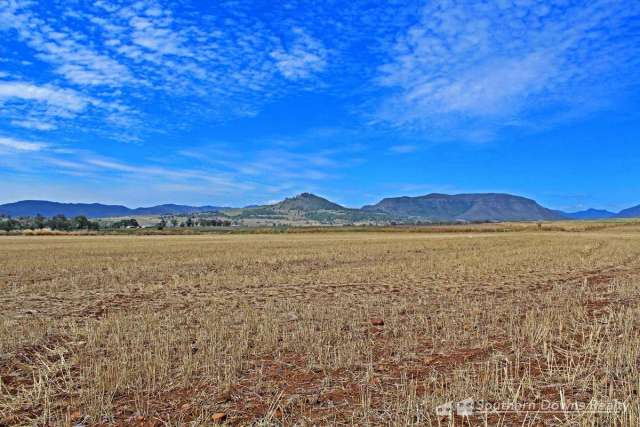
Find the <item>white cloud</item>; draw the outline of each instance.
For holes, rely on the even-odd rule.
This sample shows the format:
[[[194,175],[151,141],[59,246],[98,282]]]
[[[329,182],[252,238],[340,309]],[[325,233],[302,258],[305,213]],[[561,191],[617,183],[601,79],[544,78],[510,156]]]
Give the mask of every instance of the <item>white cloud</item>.
[[[294,28],[293,31],[295,38],[291,45],[288,49],[280,49],[272,52],[271,55],[276,61],[276,66],[285,77],[293,80],[306,78],[323,70],[327,63],[327,52],[320,41],[308,35],[300,28]]]
[[[92,116],[106,125],[100,130],[108,134],[107,125],[112,128],[111,134],[144,132],[168,125],[164,120],[144,113],[152,103],[154,114],[180,116],[181,128],[196,120],[222,121],[234,118],[255,116],[266,103],[300,87],[307,88],[314,83],[314,77],[327,67],[328,48],[295,20],[283,22],[276,18],[273,25],[266,25],[264,18],[256,15],[249,4],[231,2],[212,7],[209,13],[193,13],[189,6],[178,9],[154,0],[92,2],[77,8],[65,2],[48,3],[8,1],[0,2],[0,32],[26,47],[18,58],[8,58],[13,64],[29,56],[46,64],[39,76],[46,77],[52,73],[63,78],[55,80],[55,86],[72,88],[86,97],[110,105],[119,102],[128,106],[128,110],[106,120],[98,115],[106,112],[92,111]],[[179,108],[173,102],[166,102],[167,97],[184,99]],[[14,120],[24,112],[14,111]]]
[[[555,67],[552,60],[543,54],[534,53],[522,58],[497,58],[490,63],[479,66],[474,69],[463,72],[456,78],[448,79],[439,79],[424,82],[415,86],[404,97],[405,101],[412,104],[420,111],[432,111],[436,113],[453,113],[468,114],[476,116],[486,116],[507,114],[520,107],[517,103],[529,95],[545,89],[559,70]]]
[[[497,127],[527,125],[527,113],[558,106],[576,109],[595,104],[596,99],[607,99],[609,86],[624,80],[605,79],[609,71],[639,69],[640,45],[630,29],[630,18],[639,15],[640,3],[596,0],[583,7],[568,4],[565,8],[542,1],[525,2],[505,0],[498,2],[435,0],[422,7],[392,2],[364,8],[357,2],[337,8],[320,3],[291,2],[285,12],[256,13],[251,2],[224,2],[204,8],[151,0],[90,2],[78,8],[68,2],[24,2],[0,0],[0,30],[3,36],[12,37],[21,49],[8,52],[13,76],[28,76],[37,68],[31,95],[23,87],[5,88],[5,99],[41,104],[34,113],[6,101],[2,115],[15,126],[44,130],[47,126],[70,127],[120,140],[145,141],[152,132],[182,132],[195,122],[209,124],[234,118],[256,116],[266,104],[300,90],[317,89],[334,94],[348,111],[366,109],[379,122],[410,130],[436,129],[474,140],[489,140]]]
[[[41,102],[73,112],[78,112],[84,109],[89,102],[86,98],[71,90],[57,88],[50,86],[38,86],[30,83],[10,81],[2,81],[0,84],[0,101],[14,99]]]
[[[140,189],[140,196],[145,192],[166,191],[171,188],[189,187],[200,188],[202,194],[215,195],[231,195],[253,190],[257,187],[248,180],[240,180],[237,175],[210,168],[185,168],[163,165],[147,159],[139,163],[134,163],[96,154],[95,152],[87,150],[60,149],[44,143],[19,140],[12,138],[0,137],[0,173],[4,170],[19,171],[23,177],[44,177],[43,182],[60,179],[66,176],[81,176],[86,183],[96,182],[105,185],[117,186],[130,190],[135,188]],[[92,184],[87,184],[86,191]]]
[[[396,41],[389,60],[379,68],[378,84],[389,89],[390,95],[384,100],[378,117],[397,125],[433,128],[443,127],[460,135],[471,133],[491,134],[491,129],[526,124],[526,114],[551,108],[580,109],[586,98],[596,103],[603,93],[612,89],[607,77],[611,73],[633,72],[640,49],[638,43],[621,36],[629,32],[629,27],[640,13],[640,4],[598,0],[583,6],[558,6],[535,0],[524,4],[515,1],[489,2],[448,0],[430,2],[423,10],[416,24],[407,29]]]
[[[92,48],[85,35],[81,33],[73,32],[61,26],[33,14],[27,8],[5,6],[4,11],[0,5],[0,12],[11,27],[15,29],[20,39],[36,51],[36,58],[52,64],[55,72],[63,76],[73,83],[80,85],[107,85],[118,86],[134,80],[128,68],[112,58],[105,52],[100,52]]]
[[[26,141],[5,137],[0,137],[0,147],[7,148],[14,150],[20,151],[33,152],[42,150],[46,148],[46,144]]]
[[[161,19],[158,14],[146,17],[134,16],[129,23],[133,29],[132,38],[133,43],[146,49],[161,55],[191,56],[192,54],[184,45],[186,38],[179,33],[174,31],[170,27],[171,23],[171,19]]]
[[[304,147],[321,145],[326,139],[335,138],[335,133],[328,130],[316,130],[298,136],[295,141],[281,141],[278,137],[256,141],[259,146],[278,148],[264,148],[248,153],[237,151],[232,143],[220,142],[207,146],[185,150],[181,150],[177,153],[195,163],[213,167],[230,175],[240,182],[253,182],[258,189],[272,193],[281,193],[286,190],[315,187],[320,183],[338,179],[342,176],[343,171],[363,162],[357,155],[362,148],[353,143],[345,144],[338,148],[324,149],[308,149]]]
[[[156,179],[158,184],[163,183],[163,185],[192,185],[197,184],[209,186],[217,186],[216,191],[223,193],[235,191],[246,191],[254,188],[250,183],[238,181],[232,175],[218,171],[214,171],[191,169],[171,168],[160,166],[152,166],[127,163],[108,158],[100,157],[90,154],[91,155],[80,156],[79,161],[84,164],[106,170],[113,171],[142,179]]]
[[[43,131],[48,131],[53,130],[58,127],[53,123],[36,120],[29,119],[27,120],[13,120],[10,122],[12,125],[28,129],[31,129]]]
[[[132,115],[128,108],[115,101],[105,101],[87,96],[75,90],[62,88],[51,85],[37,85],[32,83],[19,81],[0,81],[0,106],[3,112],[2,116],[13,126],[40,131],[48,131],[56,129],[65,124],[77,126],[84,120],[90,121],[90,116],[96,112],[107,114],[103,122],[119,119],[123,121],[125,116]],[[94,134],[99,130],[94,127],[90,129]]]

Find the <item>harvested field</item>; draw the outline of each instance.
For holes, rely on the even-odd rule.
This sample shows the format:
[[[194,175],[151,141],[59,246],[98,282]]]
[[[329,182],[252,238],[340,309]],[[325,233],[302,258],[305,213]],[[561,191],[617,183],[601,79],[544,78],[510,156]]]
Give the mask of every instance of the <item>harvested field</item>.
[[[608,230],[578,232],[456,233],[333,233],[262,235],[129,236],[5,236],[0,241],[0,425],[125,425],[158,426],[230,424],[235,425],[536,425],[640,425],[640,229],[620,227]],[[622,402],[610,412],[484,414],[465,419],[436,416],[437,405],[470,397],[490,402],[521,402],[542,409],[545,402],[596,404]]]

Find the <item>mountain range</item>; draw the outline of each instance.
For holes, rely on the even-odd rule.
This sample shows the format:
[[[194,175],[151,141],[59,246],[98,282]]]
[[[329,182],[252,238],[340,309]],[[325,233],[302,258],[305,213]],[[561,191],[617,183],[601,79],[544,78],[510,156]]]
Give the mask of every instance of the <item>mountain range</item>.
[[[185,214],[205,212],[216,212],[229,208],[212,206],[191,206],[171,204],[166,204],[149,207],[142,207],[133,209],[120,205],[110,205],[95,203],[63,203],[47,201],[33,200],[26,200],[0,205],[0,214],[14,217],[27,216],[34,216],[39,214],[46,217],[51,217],[60,214],[70,217],[82,215],[91,218],[132,216],[151,215]]]
[[[566,213],[560,213],[564,216],[570,219],[583,220],[610,219],[610,218],[621,217],[619,214],[606,210],[598,209],[589,209],[581,211]],[[640,216],[640,213],[636,216]]]
[[[437,222],[470,221],[511,221],[534,220],[591,219],[626,218],[640,217],[640,205],[617,213],[594,209],[569,213],[545,208],[532,199],[514,195],[494,193],[464,194],[450,195],[437,193],[414,197],[398,197],[386,198],[373,205],[368,205],[358,209],[345,207],[310,193],[303,193],[270,205],[251,205],[244,208],[235,208],[216,206],[194,206],[167,204],[132,209],[121,205],[110,205],[95,203],[62,203],[47,201],[27,200],[0,205],[0,214],[13,217],[42,215],[48,217],[60,214],[70,217],[82,215],[92,218],[103,218],[128,216],[186,214],[209,212],[232,216],[236,218],[283,218],[291,216],[323,222],[341,221],[346,222],[404,219],[423,220]]]

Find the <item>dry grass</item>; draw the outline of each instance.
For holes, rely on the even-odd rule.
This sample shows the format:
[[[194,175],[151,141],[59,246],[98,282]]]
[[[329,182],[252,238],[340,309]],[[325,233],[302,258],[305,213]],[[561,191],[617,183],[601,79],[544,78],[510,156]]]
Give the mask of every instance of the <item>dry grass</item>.
[[[577,233],[532,232],[504,233],[346,233],[204,236],[96,236],[2,237],[0,241],[0,425],[97,425],[211,425],[214,413],[225,413],[225,423],[236,425],[538,425],[640,425],[639,389],[640,323],[640,232],[625,228]],[[607,414],[522,414],[449,420],[435,416],[435,405],[472,396],[491,402],[592,402],[625,401],[626,411]]]

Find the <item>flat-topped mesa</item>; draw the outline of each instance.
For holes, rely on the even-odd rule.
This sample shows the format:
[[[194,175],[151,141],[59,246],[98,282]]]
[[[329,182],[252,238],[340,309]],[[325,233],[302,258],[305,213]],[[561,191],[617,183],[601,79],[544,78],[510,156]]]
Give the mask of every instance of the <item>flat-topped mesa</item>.
[[[363,207],[364,210],[381,212],[398,217],[414,217],[440,221],[492,221],[545,220],[559,220],[565,218],[559,213],[543,207],[533,200],[519,196],[495,193],[487,193],[483,194],[460,194],[456,195],[436,194],[431,194],[415,197],[406,197],[385,198],[377,204]]]

